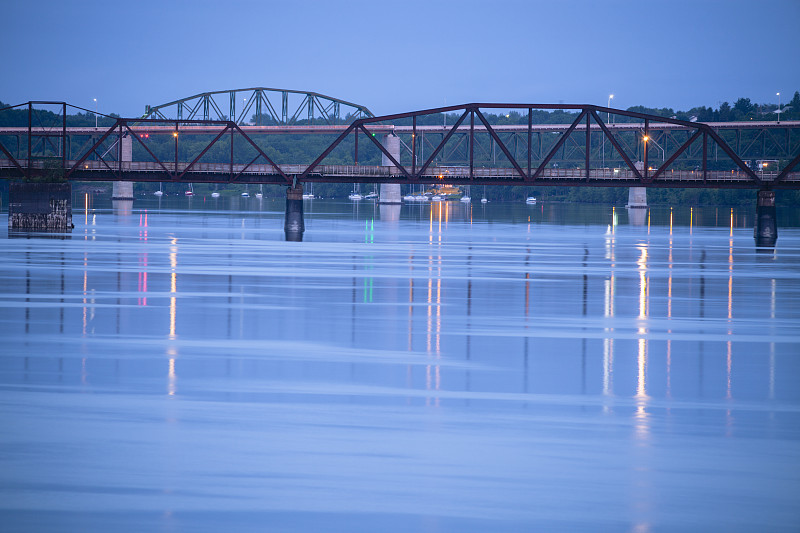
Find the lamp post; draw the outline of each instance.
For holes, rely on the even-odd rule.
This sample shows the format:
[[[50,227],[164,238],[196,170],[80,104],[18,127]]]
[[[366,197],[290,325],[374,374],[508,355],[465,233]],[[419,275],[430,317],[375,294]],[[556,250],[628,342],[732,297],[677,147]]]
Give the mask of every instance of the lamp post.
[[[778,118],[777,122],[780,123],[781,113],[781,105],[780,92],[779,92],[775,94],[778,96],[779,104],[778,110],[777,112]]]
[[[98,120],[97,113],[98,109],[97,104],[97,100],[98,99],[94,98],[95,108],[95,127],[97,130],[98,126]]]
[[[605,170],[605,133],[602,138],[602,165]],[[610,105],[611,101],[614,97],[614,95],[610,94],[608,98],[608,101],[607,108],[610,108]],[[610,122],[610,112],[611,111],[607,112],[607,123]]]
[[[647,134],[643,134],[642,139],[642,152],[640,161],[642,161],[643,165],[643,169],[646,173],[648,164],[647,149],[648,149],[647,144],[649,137]]]

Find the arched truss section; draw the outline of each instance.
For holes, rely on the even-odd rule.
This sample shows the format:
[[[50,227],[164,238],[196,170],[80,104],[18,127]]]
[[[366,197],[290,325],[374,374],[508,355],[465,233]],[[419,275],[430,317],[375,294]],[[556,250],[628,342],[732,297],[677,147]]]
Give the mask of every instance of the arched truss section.
[[[257,87],[203,93],[156,106],[146,106],[145,114],[140,118],[178,120],[217,120],[232,121],[239,125],[294,125],[309,124],[328,125],[347,124],[355,120],[374,116],[367,107],[316,93],[291,90]]]

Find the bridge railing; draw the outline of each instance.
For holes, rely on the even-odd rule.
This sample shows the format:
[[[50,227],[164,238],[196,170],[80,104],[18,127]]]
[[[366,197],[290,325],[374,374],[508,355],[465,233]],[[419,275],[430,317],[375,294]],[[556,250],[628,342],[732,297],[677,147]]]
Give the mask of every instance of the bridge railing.
[[[519,180],[513,167],[475,168],[449,166],[445,167],[429,167],[421,178],[428,183],[468,183],[472,180],[479,180],[483,183],[511,183]],[[402,180],[403,176],[397,168],[390,166],[362,165],[320,165],[308,174],[310,180],[337,178],[349,181],[381,182]],[[704,174],[694,170],[673,170],[662,178],[674,186],[706,184],[717,185],[723,184],[748,185],[752,182],[749,174],[733,171],[708,171]],[[117,163],[117,170],[128,176],[144,181],[169,181],[171,176],[187,172],[190,162],[164,163],[136,161],[124,162]],[[272,164],[234,164],[232,171],[241,176],[241,181],[251,183],[252,179],[269,178],[270,183],[279,180],[281,175]],[[592,183],[611,185],[617,182],[627,186],[638,177],[628,169],[608,168],[604,169],[592,169],[589,174]],[[548,168],[537,179],[537,184],[545,184],[549,181],[565,184],[585,182],[586,175],[583,169],[559,169]],[[191,170],[191,179],[197,181],[211,181],[219,175],[231,173],[231,165],[219,163],[196,163]],[[85,160],[79,164],[78,177],[84,180],[106,180],[108,169],[103,161]],[[309,165],[283,164],[277,166],[284,175],[300,175],[308,171]],[[46,161],[36,160],[19,160],[19,164],[42,170],[46,169]],[[760,175],[765,184],[774,183],[778,176],[777,171]],[[800,183],[800,172],[793,172],[786,177],[786,183]],[[0,169],[14,168],[12,162],[0,159]],[[74,166],[80,162],[71,159],[67,165]]]

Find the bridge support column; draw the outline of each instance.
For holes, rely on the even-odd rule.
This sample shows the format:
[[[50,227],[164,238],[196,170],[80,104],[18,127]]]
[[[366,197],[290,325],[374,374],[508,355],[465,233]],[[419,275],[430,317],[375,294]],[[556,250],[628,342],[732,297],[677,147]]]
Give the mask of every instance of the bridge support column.
[[[632,208],[647,208],[647,202],[646,187],[629,187],[629,194],[628,203],[625,207]]]
[[[71,203],[71,183],[11,183],[10,190],[8,223],[10,230],[67,232],[73,229]]]
[[[766,247],[771,248],[775,246],[777,239],[777,228],[775,198],[775,192],[770,190],[759,190],[757,197],[757,207],[754,231],[755,242],[757,247]]]
[[[399,184],[394,184],[382,183],[380,189],[379,204],[402,204],[401,193],[401,188]],[[399,162],[400,158],[400,139],[395,135],[383,135],[382,144],[391,155]],[[394,166],[390,159],[383,153],[381,166]]]
[[[302,184],[297,184],[296,187],[287,187],[285,218],[284,230],[286,240],[300,242],[303,238],[304,227],[303,204],[302,196],[303,192]]]
[[[134,200],[133,187],[133,182],[114,181],[113,185],[112,194],[112,200]],[[121,140],[122,151],[121,152],[121,162],[132,162],[132,137],[129,135],[125,135]]]

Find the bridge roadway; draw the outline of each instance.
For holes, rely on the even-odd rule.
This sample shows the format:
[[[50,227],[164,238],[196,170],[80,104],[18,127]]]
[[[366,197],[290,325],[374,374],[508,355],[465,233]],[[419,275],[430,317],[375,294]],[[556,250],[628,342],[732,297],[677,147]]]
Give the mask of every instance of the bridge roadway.
[[[246,134],[325,134],[338,135],[348,128],[349,124],[341,125],[291,125],[265,126],[243,125],[239,126]],[[715,130],[791,129],[800,128],[800,121],[764,122],[744,121],[740,122],[716,122],[704,123]],[[370,123],[366,126],[372,134],[410,134],[414,131],[412,126]],[[141,123],[130,127],[136,134],[171,135],[176,130],[173,126],[156,125],[145,123]],[[180,124],[179,131],[189,134],[217,134],[225,127],[218,125],[188,125]],[[109,127],[79,126],[66,128],[67,135],[103,135]],[[531,131],[535,133],[550,132],[565,132],[571,124],[532,124]],[[514,133],[528,133],[528,124],[493,124],[492,128],[497,132]],[[642,123],[609,123],[605,125],[610,131],[641,131],[644,127]],[[450,130],[452,125],[417,125],[415,130],[419,133],[443,134]],[[61,127],[46,128],[39,126],[31,128],[31,133],[36,136],[60,136],[64,133]],[[681,130],[685,131],[686,127],[679,124],[650,122],[649,131]],[[27,135],[29,129],[25,127],[16,127],[0,126],[0,135]],[[456,131],[460,133],[470,132],[470,126],[461,124]],[[486,132],[486,126],[477,124],[473,127],[475,132]],[[590,124],[590,131],[601,131],[599,124]],[[581,125],[579,131],[585,131],[585,126]]]
[[[756,184],[747,173],[739,171],[707,171],[705,177],[700,170],[668,170],[649,183],[644,183],[628,168],[590,169],[588,180],[584,169],[547,168],[534,180],[524,180],[513,167],[486,168],[475,166],[471,180],[469,166],[429,166],[418,180],[406,178],[400,170],[393,166],[347,165],[318,165],[302,182],[397,183],[403,184],[428,183],[475,185],[602,186],[637,187],[646,186],[700,188],[748,188],[769,187],[775,189],[800,187],[800,171],[788,173],[780,182],[775,182],[778,172],[757,172],[762,184]],[[178,175],[186,171],[180,179],[174,179],[175,163],[141,162],[109,162],[110,168],[103,161],[87,160],[70,176],[73,181],[103,181],[116,180],[115,173],[121,171],[126,181],[195,183],[287,184],[285,180],[271,164],[196,163],[186,172],[189,162],[177,162]],[[278,164],[284,175],[299,176],[309,167],[304,164]],[[8,160],[0,159],[0,169],[12,169],[14,164]],[[44,168],[42,160],[33,160],[32,168]],[[67,168],[73,167],[78,161],[67,161]],[[24,167],[28,165],[28,160],[17,160]]]

